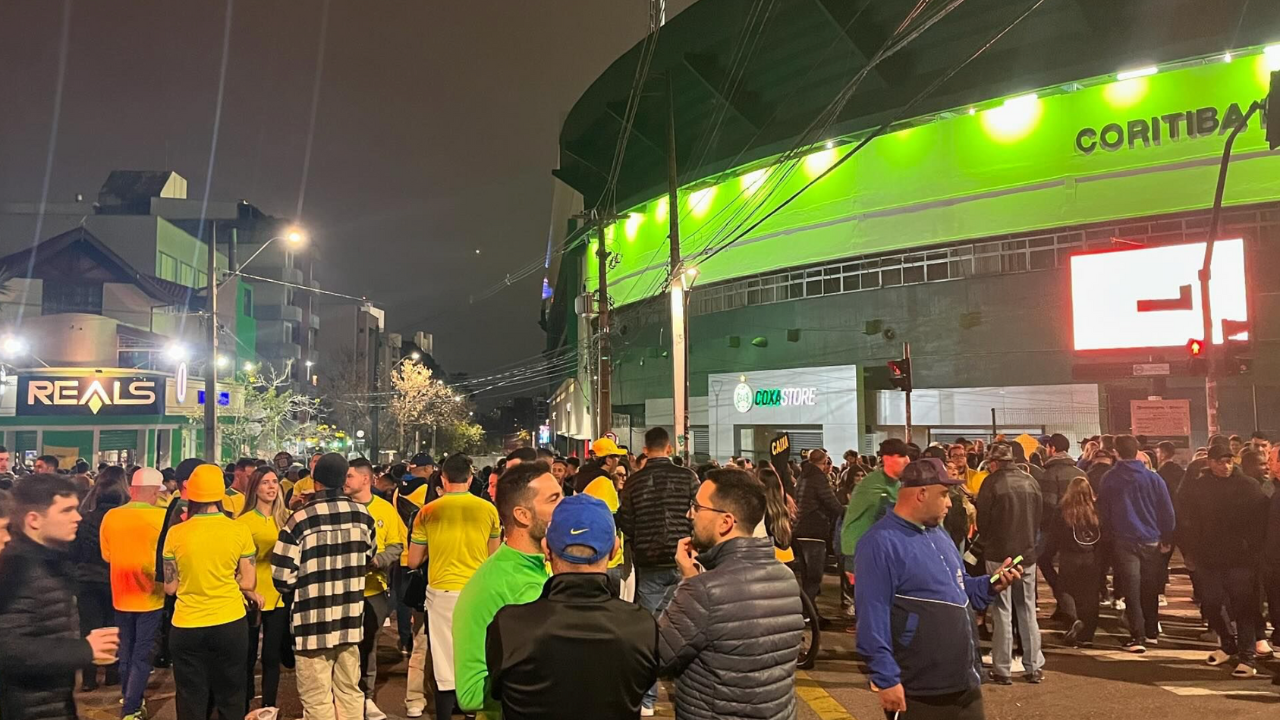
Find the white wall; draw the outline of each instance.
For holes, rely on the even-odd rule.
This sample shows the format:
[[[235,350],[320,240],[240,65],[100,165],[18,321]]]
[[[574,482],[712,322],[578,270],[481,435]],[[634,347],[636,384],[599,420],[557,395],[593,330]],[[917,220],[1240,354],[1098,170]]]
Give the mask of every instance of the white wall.
[[[913,428],[943,427],[967,427],[990,428],[992,423],[991,410],[995,408],[997,424],[1001,426],[1043,426],[1046,433],[1060,432],[1072,439],[1100,433],[1099,392],[1096,384],[1063,385],[929,389],[915,389],[912,394]],[[901,427],[905,422],[905,394],[897,390],[878,391],[876,398],[875,424],[877,429]],[[900,437],[900,432],[888,434]]]
[[[860,370],[857,366],[846,365],[767,371],[753,371],[748,373],[713,374],[708,377],[708,416],[710,451],[712,457],[723,460],[734,454],[735,448],[734,438],[735,426],[763,425],[785,427],[789,425],[822,425],[824,445],[830,448],[860,448],[858,440],[858,379]],[[754,405],[744,412],[734,405],[735,390],[743,382],[752,390],[779,388],[813,391],[813,404],[787,405],[764,407]]]

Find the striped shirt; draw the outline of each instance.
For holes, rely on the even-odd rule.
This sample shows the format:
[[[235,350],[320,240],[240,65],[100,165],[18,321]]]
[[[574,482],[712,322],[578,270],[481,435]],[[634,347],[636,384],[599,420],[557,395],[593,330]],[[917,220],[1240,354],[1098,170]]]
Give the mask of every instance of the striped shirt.
[[[328,496],[315,498],[293,514],[282,528],[273,552],[272,575],[274,586],[283,593],[294,591],[291,624],[296,650],[323,650],[361,641],[363,634],[364,589],[367,567],[375,552],[375,525],[372,517],[364,506],[345,497]]]

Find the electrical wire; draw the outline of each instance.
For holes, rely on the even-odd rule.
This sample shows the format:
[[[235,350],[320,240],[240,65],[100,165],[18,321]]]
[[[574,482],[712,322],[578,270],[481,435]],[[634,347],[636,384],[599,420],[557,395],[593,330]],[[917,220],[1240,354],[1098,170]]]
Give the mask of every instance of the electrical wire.
[[[834,171],[873,140],[886,132],[889,127],[905,118],[921,102],[987,50],[1023,20],[1042,5],[1045,0],[1036,0],[963,61],[938,78],[898,111],[894,116],[865,137],[849,151],[785,200],[731,239],[701,256],[702,261],[708,260],[745,237],[796,199],[811,187]],[[947,12],[965,1],[952,0]],[[929,26],[931,22],[918,29],[917,35]]]

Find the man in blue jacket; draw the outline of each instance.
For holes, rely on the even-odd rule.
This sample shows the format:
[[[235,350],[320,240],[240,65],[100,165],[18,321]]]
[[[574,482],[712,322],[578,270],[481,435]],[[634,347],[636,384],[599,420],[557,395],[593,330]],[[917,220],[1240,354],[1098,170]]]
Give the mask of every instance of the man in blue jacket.
[[[1112,560],[1117,590],[1126,600],[1126,610],[1131,639],[1123,645],[1127,651],[1144,654],[1147,644],[1158,644],[1158,601],[1163,573],[1163,552],[1168,551],[1175,525],[1175,515],[1168,489],[1162,478],[1138,459],[1139,443],[1132,434],[1116,437],[1115,448],[1120,460],[1102,477],[1098,491],[1097,507],[1103,535],[1112,545]]]
[[[855,560],[858,588],[855,598],[857,613],[857,651],[869,665],[871,682],[888,719],[909,720],[914,717],[981,720],[983,716],[978,640],[970,609],[983,610],[996,595],[1021,577],[1021,570],[1007,558],[994,584],[987,576],[967,577],[959,552],[941,524],[951,505],[949,487],[963,481],[949,476],[943,463],[935,458],[923,458],[909,464],[902,473],[900,490],[893,510],[875,524],[860,540]]]

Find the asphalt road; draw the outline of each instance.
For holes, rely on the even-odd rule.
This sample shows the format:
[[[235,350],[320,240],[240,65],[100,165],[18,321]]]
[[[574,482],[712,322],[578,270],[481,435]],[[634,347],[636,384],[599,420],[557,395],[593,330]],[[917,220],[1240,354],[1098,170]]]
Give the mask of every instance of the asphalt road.
[[[1159,646],[1138,657],[1119,650],[1124,636],[1114,610],[1104,608],[1103,621],[1093,649],[1069,649],[1060,644],[1061,632],[1047,621],[1053,607],[1053,599],[1042,599],[1039,609],[1046,664],[1046,681],[1037,687],[1017,680],[1013,686],[984,686],[987,717],[991,720],[1033,720],[1056,718],[1111,718],[1147,715],[1165,720],[1201,720],[1205,717],[1274,718],[1280,705],[1280,688],[1270,685],[1269,674],[1280,671],[1280,660],[1263,663],[1267,671],[1254,680],[1232,679],[1229,666],[1209,667],[1203,660],[1215,646],[1195,639],[1203,631],[1186,576],[1175,575],[1169,591],[1169,606],[1160,610],[1165,637]],[[824,635],[822,651],[817,666],[796,676],[801,718],[805,720],[877,720],[883,717],[854,650],[854,637],[838,619]],[[407,664],[395,648],[394,634],[385,627],[380,648],[381,669],[377,694],[378,706],[392,718],[402,718]],[[150,715],[158,720],[175,720],[171,672],[155,672],[148,692]],[[119,717],[118,688],[105,688],[79,697],[81,717],[106,720]],[[292,673],[286,671],[281,683],[281,720],[302,717]],[[822,598],[823,611],[835,618],[836,587],[832,576]],[[666,685],[658,709],[658,717],[673,716]],[[1048,589],[1041,583],[1042,597]]]

